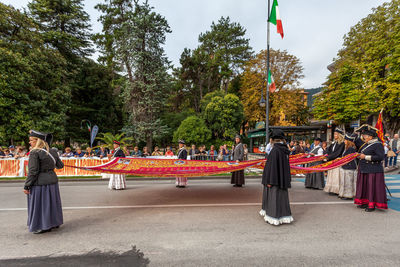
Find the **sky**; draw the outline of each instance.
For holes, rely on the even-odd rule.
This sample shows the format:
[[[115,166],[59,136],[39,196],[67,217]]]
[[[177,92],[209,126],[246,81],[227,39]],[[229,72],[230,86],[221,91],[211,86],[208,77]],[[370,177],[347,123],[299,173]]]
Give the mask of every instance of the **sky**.
[[[305,89],[319,87],[325,82],[329,72],[326,67],[332,62],[343,43],[343,36],[358,22],[372,12],[371,9],[390,1],[375,0],[278,0],[279,8],[285,35],[283,39],[276,32],[276,27],[271,24],[271,32],[270,47],[274,49],[286,50],[291,54],[299,58],[304,69],[304,77],[300,83]],[[154,7],[154,11],[164,16],[171,27],[172,33],[168,34],[165,46],[166,55],[175,67],[179,66],[179,58],[184,48],[195,49],[198,45],[198,34],[209,30],[212,22],[217,22],[221,16],[230,17],[231,21],[240,23],[246,30],[246,38],[250,38],[250,44],[256,53],[267,47],[267,0],[149,0],[149,4]],[[93,32],[101,32],[102,26],[97,20],[100,14],[94,7],[98,3],[105,0],[84,0],[85,10],[90,16]],[[28,0],[0,0],[1,3],[10,4],[19,9],[27,6]]]

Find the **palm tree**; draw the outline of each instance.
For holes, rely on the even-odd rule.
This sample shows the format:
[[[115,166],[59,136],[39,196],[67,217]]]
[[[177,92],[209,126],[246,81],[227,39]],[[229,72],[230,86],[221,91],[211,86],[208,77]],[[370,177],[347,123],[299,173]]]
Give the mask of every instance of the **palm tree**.
[[[129,137],[124,137],[125,133],[118,134],[114,135],[111,133],[109,132],[101,134],[104,136],[96,138],[106,145],[103,145],[111,150],[113,149],[113,141],[115,140],[121,143],[121,146],[125,146],[129,145],[133,142],[133,138]]]

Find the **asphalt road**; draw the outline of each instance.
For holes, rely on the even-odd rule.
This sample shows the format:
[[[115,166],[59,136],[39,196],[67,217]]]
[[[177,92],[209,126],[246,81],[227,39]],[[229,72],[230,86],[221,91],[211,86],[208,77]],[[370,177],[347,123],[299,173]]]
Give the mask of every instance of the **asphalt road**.
[[[22,183],[0,184],[0,266],[151,266],[338,266],[400,266],[400,212],[392,210],[367,213],[357,208],[350,202],[342,201],[319,190],[306,190],[302,182],[293,182],[290,197],[294,223],[277,227],[266,224],[259,215],[262,188],[259,179],[248,179],[245,188],[233,188],[228,180],[189,180],[189,187],[182,189],[175,188],[173,181],[128,181],[128,189],[123,191],[111,191],[107,189],[107,181],[95,182],[60,182],[64,213],[64,226],[43,235],[34,235],[28,232],[26,225],[26,199],[22,192]],[[136,249],[144,254],[139,255]]]

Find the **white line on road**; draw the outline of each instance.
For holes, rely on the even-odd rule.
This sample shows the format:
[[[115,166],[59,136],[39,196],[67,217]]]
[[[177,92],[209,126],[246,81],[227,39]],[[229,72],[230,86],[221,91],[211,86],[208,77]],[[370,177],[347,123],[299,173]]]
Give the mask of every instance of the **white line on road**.
[[[98,209],[126,209],[147,208],[171,208],[194,207],[225,207],[234,206],[232,207],[239,206],[260,206],[262,203],[220,203],[222,204],[216,203],[210,204],[183,204],[161,205],[141,205],[119,206],[93,206],[71,207],[63,207],[63,210],[75,210]],[[351,204],[354,202],[346,201],[347,202],[341,201],[343,202],[293,202],[289,204],[294,205],[328,205],[347,204]],[[0,208],[0,211],[26,211],[28,208]]]

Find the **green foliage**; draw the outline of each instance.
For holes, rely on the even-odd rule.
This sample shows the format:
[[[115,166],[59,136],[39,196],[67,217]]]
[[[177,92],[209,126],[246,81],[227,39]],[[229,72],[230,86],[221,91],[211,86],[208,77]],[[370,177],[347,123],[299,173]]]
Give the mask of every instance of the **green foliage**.
[[[230,89],[237,94],[239,84],[236,78],[241,72],[246,61],[251,58],[252,50],[249,44],[249,39],[244,38],[246,30],[238,23],[231,22],[229,17],[225,18],[221,17],[218,23],[212,23],[210,30],[200,34],[199,39],[200,44],[196,49],[192,50],[185,48],[181,56],[180,61],[181,67],[174,70],[176,89],[174,93],[175,97],[171,98],[172,102],[183,98],[188,101],[182,101],[177,108],[184,109],[188,107],[194,108],[195,112],[203,112],[201,101],[206,94],[220,89],[227,93],[229,87]],[[236,84],[229,86],[232,81]]]
[[[200,45],[200,49],[206,51],[215,61],[220,71],[220,75],[223,84],[223,88],[227,93],[228,85],[232,77],[240,73],[246,61],[250,59],[252,55],[252,50],[249,44],[249,39],[244,38],[246,31],[239,23],[231,22],[229,17],[225,18],[221,17],[217,23],[212,23],[210,31],[200,34],[199,39]]]
[[[220,90],[216,90],[216,91],[206,94],[203,99],[202,99],[200,103],[201,105],[201,111],[205,111],[207,106],[212,100],[213,98],[218,96],[219,97],[224,98],[225,94],[224,91]]]
[[[328,77],[327,86],[316,100],[314,113],[317,118],[335,120],[340,123],[345,123],[358,118],[365,118],[372,113],[378,113],[383,107],[384,111],[383,116],[387,130],[393,133],[400,128],[400,69],[399,65],[400,59],[400,0],[392,0],[391,2],[385,3],[377,8],[369,15],[354,26],[350,30],[344,38],[343,48],[339,51],[338,56],[334,63],[334,70]]]
[[[82,57],[89,56],[93,51],[90,47],[90,32],[89,16],[83,9],[83,0],[53,1],[55,0],[34,0],[28,4],[30,14],[40,26],[45,42],[50,44],[55,48],[70,62],[76,57]]]
[[[104,144],[104,146],[110,149],[113,149],[113,142],[114,140],[120,142],[121,144],[121,146],[127,146],[132,144],[133,140],[131,137],[124,137],[125,133],[116,134],[114,135],[113,133],[109,132],[102,134],[102,137],[97,137],[96,139],[100,141]]]
[[[139,141],[145,140],[148,147],[152,147],[153,139],[163,135],[167,132],[167,128],[161,124],[160,116],[165,104],[168,94],[170,79],[168,74],[169,62],[166,57],[162,46],[165,42],[166,34],[171,32],[166,19],[152,10],[147,1],[141,3],[137,0],[133,3],[125,0],[113,0],[106,4],[98,5],[97,8],[104,13],[100,19],[103,24],[103,35],[97,36],[98,42],[105,52],[105,59],[113,69],[116,64],[122,66],[124,71],[127,75],[127,79],[122,88],[122,95],[125,102],[125,107],[129,115],[128,121],[123,130],[132,135]]]
[[[195,112],[192,110],[186,110],[177,113],[173,112],[164,112],[161,117],[162,125],[166,125],[168,128],[166,133],[161,137],[156,139],[155,141],[160,144],[166,146],[166,145],[170,145],[173,139],[174,132],[178,129],[181,124],[183,120],[190,116],[195,115]]]
[[[68,127],[66,128],[65,135],[77,142],[86,142],[90,139],[87,129],[80,129],[82,119],[89,120],[93,126],[96,124],[101,132],[109,132],[116,133],[123,127],[122,101],[119,96],[115,93],[112,84],[112,77],[116,75],[111,73],[109,69],[96,63],[92,60],[88,59],[83,60],[77,73],[73,74],[74,78],[68,85],[72,88],[71,107],[68,116]]]
[[[211,132],[205,123],[203,119],[194,115],[195,116],[190,116],[183,120],[178,129],[175,131],[173,139],[174,142],[178,142],[179,139],[183,139],[188,144],[194,143],[195,144],[207,144],[211,137]]]
[[[244,118],[243,107],[238,96],[232,94],[228,94],[223,97],[217,96],[213,97],[206,107],[203,116],[205,119],[208,126],[212,131],[215,138],[226,139],[233,139],[236,134],[238,133]]]
[[[53,132],[57,138],[65,130],[67,106],[65,104],[69,102],[70,92],[62,82],[65,76],[65,70],[66,62],[59,52],[46,46],[41,34],[31,18],[10,6],[0,4],[0,88],[0,140],[5,141],[11,138],[15,140],[23,140],[27,138],[28,131],[32,128],[43,131]]]

